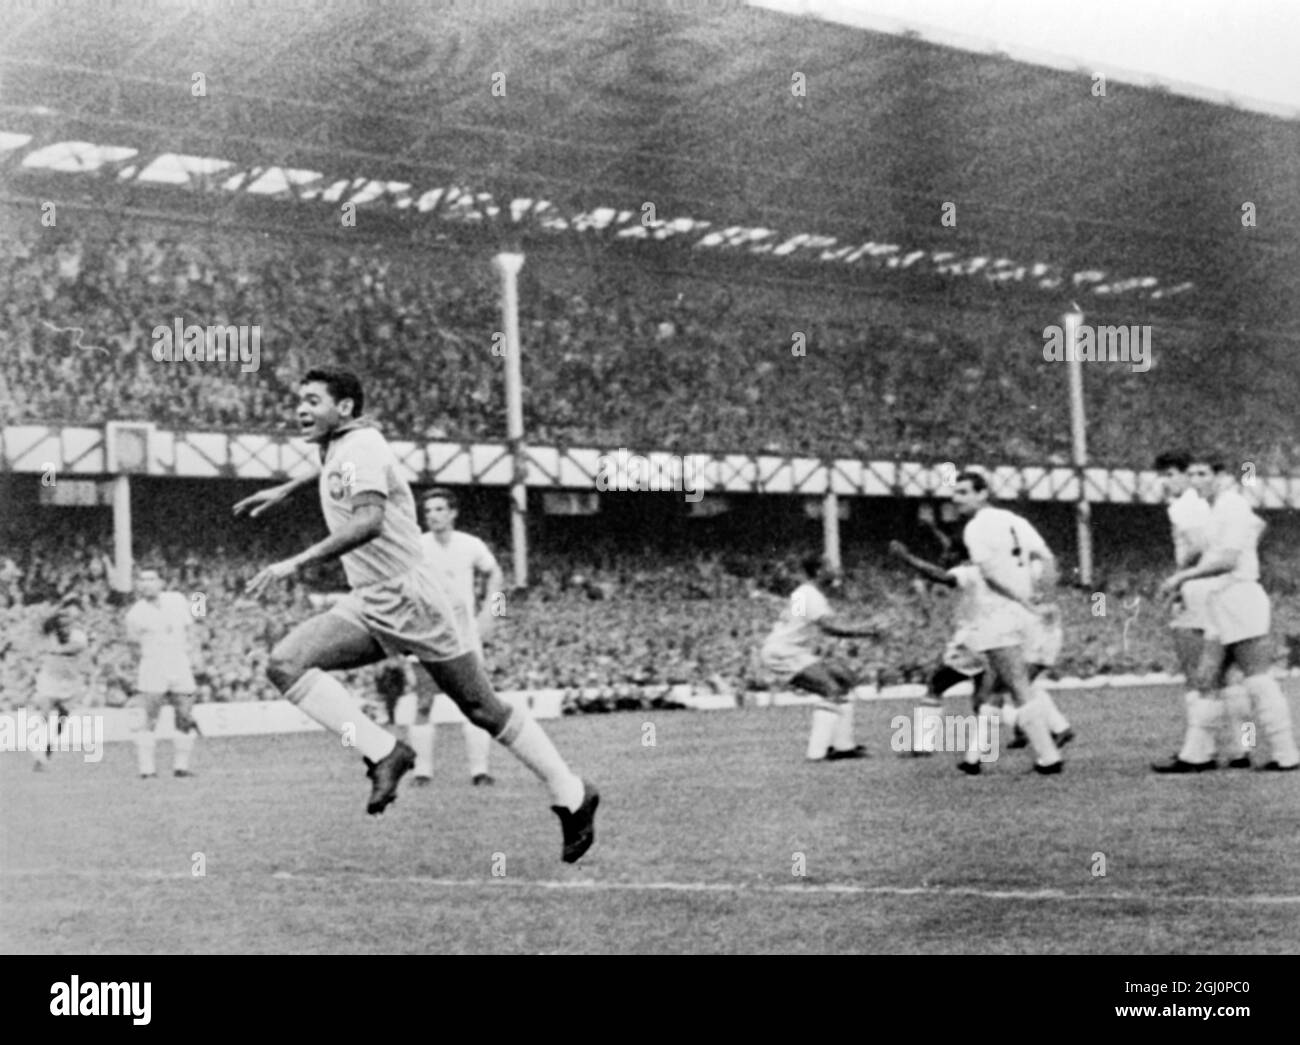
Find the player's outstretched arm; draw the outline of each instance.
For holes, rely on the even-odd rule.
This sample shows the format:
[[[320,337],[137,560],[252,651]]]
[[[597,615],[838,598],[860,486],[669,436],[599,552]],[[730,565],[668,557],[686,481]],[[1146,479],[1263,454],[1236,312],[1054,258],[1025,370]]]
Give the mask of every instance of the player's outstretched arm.
[[[839,638],[877,638],[883,633],[880,627],[872,623],[863,622],[845,623],[839,622],[829,615],[818,619],[815,623],[824,634]]]
[[[286,500],[300,488],[316,483],[319,479],[319,471],[307,476],[292,479],[275,487],[260,491],[241,500],[233,506],[233,515],[246,515],[255,518]]]
[[[929,579],[952,587],[956,587],[956,579],[947,571],[936,565],[913,555],[901,541],[890,541],[889,550],[892,555]]]
[[[352,515],[346,523],[326,538],[293,557],[270,565],[254,576],[247,586],[248,594],[258,595],[273,582],[286,578],[305,566],[334,559],[372,540],[382,532],[384,513],[384,496],[373,493],[361,493],[354,497]]]

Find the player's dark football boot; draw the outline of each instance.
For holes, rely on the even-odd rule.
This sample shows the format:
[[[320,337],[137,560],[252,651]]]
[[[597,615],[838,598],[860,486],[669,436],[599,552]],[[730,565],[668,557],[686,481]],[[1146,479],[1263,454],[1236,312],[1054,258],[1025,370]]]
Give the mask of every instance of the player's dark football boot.
[[[1053,741],[1056,747],[1060,748],[1065,746],[1071,742],[1075,737],[1073,729],[1067,726],[1064,730],[1052,734]]]
[[[970,762],[963,759],[958,761],[957,768],[965,774],[973,776],[981,773],[981,762]]]
[[[1006,749],[1020,749],[1028,746],[1028,737],[1018,725],[1014,727],[1012,739],[1006,745]]]
[[[1152,771],[1159,774],[1187,774],[1198,773],[1217,769],[1219,764],[1213,759],[1199,763],[1186,762],[1176,755],[1168,760],[1151,764]]]
[[[372,762],[366,758],[368,769],[367,774],[372,781],[372,791],[367,807],[367,812],[372,815],[380,814],[395,800],[399,781],[403,775],[414,767],[416,755],[413,749],[403,741],[398,740],[390,753],[378,762]]]
[[[859,759],[868,757],[867,749],[862,745],[858,745],[852,748],[842,749],[830,748],[825,756],[825,761],[831,761],[847,759]]]
[[[1274,759],[1261,766],[1261,771],[1280,772],[1297,771],[1300,767],[1300,763],[1284,766]]]
[[[495,784],[495,780],[490,774],[484,773],[475,774],[471,779],[472,786],[491,786]]]
[[[173,772],[173,776],[179,778],[192,778],[197,775],[188,769],[175,769]]]
[[[595,787],[587,781],[583,781],[583,799],[577,810],[572,812],[560,806],[551,806],[561,820],[563,835],[562,860],[567,863],[574,863],[586,853],[593,843],[595,838],[594,823],[595,812],[599,802],[599,795]]]
[[[1247,754],[1242,755],[1231,759],[1227,762],[1227,767],[1231,769],[1250,769],[1252,765],[1251,757]]]
[[[1047,765],[1041,765],[1036,762],[1033,767],[1034,772],[1040,775],[1057,775],[1062,773],[1064,765],[1063,759]]]

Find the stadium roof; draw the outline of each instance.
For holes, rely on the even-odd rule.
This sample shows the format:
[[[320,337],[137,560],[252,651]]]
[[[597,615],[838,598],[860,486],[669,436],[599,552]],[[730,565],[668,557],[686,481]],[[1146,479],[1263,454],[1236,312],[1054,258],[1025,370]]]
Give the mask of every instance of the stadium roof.
[[[330,3],[36,3],[12,11],[0,57],[0,167],[7,200],[96,195],[116,205],[208,196],[296,198],[336,215],[342,201],[508,231],[524,227],[616,240],[647,238],[840,273],[934,289],[956,282],[989,296],[1013,287],[1042,295],[1045,306],[1106,304],[1125,323],[1170,310],[1228,325],[1300,332],[1300,122],[1111,81],[1100,96],[1092,69],[1062,70],[743,5],[641,0],[637,3]],[[945,203],[955,204],[956,226],[942,224]],[[1242,226],[1245,204],[1253,204],[1257,227]]]

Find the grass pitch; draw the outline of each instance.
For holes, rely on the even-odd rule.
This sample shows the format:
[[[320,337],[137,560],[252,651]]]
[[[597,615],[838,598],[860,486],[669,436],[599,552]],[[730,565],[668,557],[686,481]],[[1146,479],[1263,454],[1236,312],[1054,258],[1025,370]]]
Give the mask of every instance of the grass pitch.
[[[1225,770],[1188,777],[1155,777],[1148,763],[1175,750],[1181,735],[1181,696],[1167,688],[1059,693],[1057,701],[1078,732],[1061,777],[1037,778],[1024,751],[1006,752],[977,779],[957,773],[950,753],[912,759],[890,750],[891,718],[912,711],[910,700],[859,704],[858,733],[872,757],[822,765],[803,762],[809,712],[791,708],[589,716],[545,723],[561,750],[602,792],[596,847],[574,868],[559,862],[559,827],[543,788],[503,749],[493,748],[494,789],[469,786],[459,727],[439,728],[434,786],[419,790],[404,782],[398,800],[382,818],[363,812],[368,789],[360,759],[323,734],[200,740],[190,780],[171,778],[169,744],[159,744],[159,779],[138,781],[131,746],[112,743],[98,765],[61,752],[45,774],[34,774],[26,754],[0,756],[0,949],[21,953],[1295,953],[1300,951],[1300,775]],[[945,711],[966,712],[967,701],[949,700]]]

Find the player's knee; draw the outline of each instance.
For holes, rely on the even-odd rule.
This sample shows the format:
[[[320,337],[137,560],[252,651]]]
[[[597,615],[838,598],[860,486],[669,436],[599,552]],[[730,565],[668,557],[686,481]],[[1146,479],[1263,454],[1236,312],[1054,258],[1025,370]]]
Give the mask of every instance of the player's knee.
[[[267,676],[281,693],[287,692],[292,686],[305,672],[307,665],[290,651],[277,646],[270,654],[266,668]]]
[[[475,726],[486,731],[495,737],[503,730],[510,716],[510,707],[498,698],[462,709],[468,721]]]

